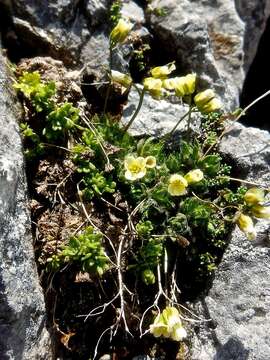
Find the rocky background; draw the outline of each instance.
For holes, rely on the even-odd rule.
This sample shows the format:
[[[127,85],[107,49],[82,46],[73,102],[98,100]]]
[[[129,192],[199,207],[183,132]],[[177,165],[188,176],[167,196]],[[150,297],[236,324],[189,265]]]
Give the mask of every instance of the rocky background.
[[[9,70],[9,61],[17,63],[23,58],[46,56],[61,61],[60,66],[67,68],[73,78],[77,78],[88,101],[95,103],[103,95],[99,88],[90,89],[80,83],[101,80],[109,61],[108,36],[110,29],[108,21],[110,0],[0,0],[1,57],[0,62],[0,241],[0,359],[19,359],[25,360],[54,358],[52,343],[47,329],[45,305],[37,274],[32,243],[30,219],[27,207],[27,195],[21,144],[17,123],[20,118],[20,107],[17,103],[11,87],[12,80]],[[121,12],[134,23],[131,45],[123,45],[119,52],[113,54],[113,68],[120,71],[132,71],[131,50],[140,47],[142,43],[151,45],[152,64],[159,65],[176,59],[179,73],[183,74],[193,71],[200,75],[202,88],[209,83],[215,90],[230,111],[239,105],[244,106],[268,89],[270,84],[266,46],[269,39],[269,28],[270,0],[153,0],[149,6],[143,1],[125,1]],[[233,232],[230,245],[216,274],[212,288],[207,296],[196,304],[201,317],[213,319],[195,327],[191,359],[196,360],[244,360],[248,359],[268,360],[270,356],[269,321],[270,299],[269,224],[260,222],[259,235],[255,243],[247,242],[237,230]],[[270,136],[267,131],[237,125],[222,141],[221,150],[236,166],[238,176],[269,185]],[[134,133],[163,133],[172,127],[183,108],[179,105],[165,101],[158,102],[147,96],[143,110],[133,126]],[[270,126],[266,109],[270,99],[266,99],[243,120],[250,125],[269,130]],[[137,102],[136,93],[131,92],[123,108],[123,121],[127,121]]]

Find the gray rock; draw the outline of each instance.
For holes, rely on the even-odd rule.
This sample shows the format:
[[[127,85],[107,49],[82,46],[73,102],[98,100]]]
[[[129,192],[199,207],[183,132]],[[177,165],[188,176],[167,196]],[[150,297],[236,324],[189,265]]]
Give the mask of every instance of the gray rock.
[[[143,9],[134,1],[130,0],[124,0],[123,3],[122,10],[121,8],[121,13],[124,18],[126,18],[135,23],[139,23],[143,24],[145,22],[145,18]]]
[[[146,93],[144,99],[142,107],[135,120],[130,128],[130,132],[135,135],[139,135],[160,136],[170,132],[174,127],[177,122],[187,111],[188,107],[179,103],[177,104],[173,104],[165,100],[159,100],[153,99],[150,95]],[[129,94],[128,101],[123,110],[123,114],[122,121],[124,125],[128,124],[139,102],[139,95],[135,88],[132,88]],[[179,125],[178,130],[183,130],[186,126],[186,121],[184,120]],[[143,89],[141,85],[137,85],[139,89]]]
[[[235,0],[236,8],[241,18],[245,23],[244,46],[244,68],[247,72],[256,54],[260,38],[265,29],[267,20],[270,14],[270,0],[256,0],[258,1],[250,0]]]
[[[226,251],[218,269],[211,289],[207,297],[200,302],[200,310],[205,318],[210,318],[214,320],[207,326],[207,322],[202,324],[196,336],[193,340],[192,360],[248,360],[268,360],[270,352],[269,325],[270,319],[270,288],[269,284],[270,272],[270,227],[269,222],[260,220],[255,226],[258,234],[256,240],[252,242],[247,240],[241,231],[237,228],[232,232],[229,246]],[[221,151],[235,161],[241,177],[269,186],[270,175],[269,168],[270,160],[270,134],[264,131],[237,125],[224,139],[221,144]]]
[[[242,68],[243,62],[243,43],[244,25],[236,12],[233,0],[203,0],[184,0],[180,2],[176,2],[172,0],[157,0],[151,3],[152,8],[163,8],[166,12],[166,16],[158,16],[152,11],[148,17],[148,23],[161,45],[182,67],[183,74],[193,71],[197,73],[201,78],[201,87],[209,86],[214,89],[226,104],[228,109],[234,108],[237,104],[240,89],[244,79],[244,73]]]
[[[84,9],[83,2],[66,0],[50,1],[31,1],[13,0],[11,13],[14,26],[14,30],[17,37],[17,42],[23,47],[27,49],[27,53],[38,55],[47,55],[61,59],[68,65],[80,64],[80,55],[81,49],[90,37],[92,32],[93,27],[100,23],[104,22],[105,13],[108,9],[106,7],[106,1],[98,0],[94,2],[90,1]]]
[[[26,187],[21,139],[19,133],[17,121],[20,115],[20,108],[16,102],[11,86],[11,78],[6,69],[6,65],[3,57],[0,53],[0,79],[1,85],[0,106],[0,201],[0,321],[0,359],[9,359],[35,360],[40,359],[48,360],[53,358],[50,337],[46,327],[46,317],[44,300],[38,277],[34,256],[30,218],[27,208]]]

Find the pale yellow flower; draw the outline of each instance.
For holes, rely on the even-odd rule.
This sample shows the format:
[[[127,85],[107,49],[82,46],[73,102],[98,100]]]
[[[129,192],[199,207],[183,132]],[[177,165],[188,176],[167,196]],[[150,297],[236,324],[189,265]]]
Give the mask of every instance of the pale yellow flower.
[[[176,86],[177,80],[178,79],[180,78],[175,77],[174,78],[170,78],[166,79],[163,80],[163,88],[167,89],[168,90],[174,90]]]
[[[192,184],[196,183],[200,181],[204,178],[204,176],[203,172],[199,169],[195,169],[188,172],[184,177],[187,180],[188,184]]]
[[[150,93],[152,97],[157,98],[157,99],[160,98],[163,92],[162,84],[162,80],[161,79],[157,79],[152,77],[149,77],[144,79],[143,83],[145,90],[149,92]]]
[[[153,77],[159,79],[164,79],[176,69],[176,67],[174,63],[173,62],[166,65],[153,68],[150,72],[152,76]]]
[[[174,327],[175,325],[179,323],[180,318],[179,311],[174,307],[166,307],[163,311],[163,313],[162,313],[167,325],[168,325],[170,329]]]
[[[126,172],[125,173],[125,179],[133,181],[139,179],[145,176],[146,172],[146,162],[145,158],[141,157],[128,156],[125,160],[124,163],[125,168]]]
[[[237,223],[241,231],[243,231],[249,240],[254,240],[256,237],[256,231],[251,217],[243,214],[241,213],[238,218],[237,221]]]
[[[172,340],[177,341],[181,341],[185,338],[187,337],[187,333],[183,326],[182,325],[181,320],[179,323],[174,326],[171,332],[171,336]]]
[[[188,183],[186,179],[182,176],[178,174],[172,174],[169,180],[168,191],[172,196],[178,196],[186,194],[186,189],[188,185]]]
[[[245,193],[244,198],[245,202],[249,205],[254,205],[264,201],[264,192],[262,189],[256,188],[251,188]]]
[[[195,105],[197,106],[198,110],[202,112],[203,113],[207,113],[219,110],[222,106],[222,103],[217,99],[215,94],[213,90],[209,89],[206,90],[201,92],[197,94],[194,98]]]
[[[208,103],[199,110],[203,113],[208,113],[217,111],[221,109],[222,108],[222,104],[220,100],[216,98],[213,99],[208,102],[210,103]]]
[[[157,316],[152,325],[150,325],[150,332],[156,337],[163,336],[167,338],[171,337],[170,338],[175,341],[180,341],[187,336],[186,330],[183,327],[178,310],[174,307],[166,307],[161,314]]]
[[[132,27],[132,24],[129,22],[121,18],[118,22],[117,24],[111,32],[110,37],[111,41],[114,43],[120,43],[124,42],[130,31]]]
[[[145,158],[146,162],[146,167],[149,168],[155,168],[156,166],[156,158],[153,156],[148,156]]]
[[[181,97],[193,94],[195,90],[196,80],[196,74],[192,73],[194,74],[189,74],[183,77],[175,78],[175,88],[174,86],[176,96]]]
[[[170,333],[168,325],[166,324],[166,320],[164,319],[163,314],[159,314],[154,321],[154,323],[150,325],[150,333],[154,335],[154,337],[158,337],[163,336],[167,338],[170,336]]]
[[[122,73],[118,71],[112,70],[111,72],[111,76],[113,81],[118,83],[127,88],[131,86],[132,80],[130,76],[126,74]]]
[[[254,205],[251,209],[253,215],[257,218],[270,219],[270,206]]]

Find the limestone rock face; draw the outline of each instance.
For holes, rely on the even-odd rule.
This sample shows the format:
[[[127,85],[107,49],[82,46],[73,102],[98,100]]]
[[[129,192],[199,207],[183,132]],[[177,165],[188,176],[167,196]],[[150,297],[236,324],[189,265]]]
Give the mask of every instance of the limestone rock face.
[[[27,208],[27,193],[21,141],[17,122],[20,115],[20,108],[15,100],[14,94],[12,90],[10,76],[7,71],[5,61],[0,53],[0,80],[1,84],[0,105],[0,235],[0,359],[45,360],[53,359],[50,336],[46,328],[46,317],[44,300],[37,273],[34,255],[30,218]]]
[[[198,331],[197,336],[193,341],[193,360],[227,360],[238,359],[265,360],[269,359],[270,349],[269,329],[270,313],[270,290],[269,286],[270,270],[270,243],[269,234],[270,228],[269,221],[261,221],[256,224],[257,236],[256,240],[252,242],[246,239],[238,229],[234,230],[231,236],[230,244],[216,273],[213,285],[208,295],[200,304],[200,310],[205,318],[211,318],[213,322],[202,324]],[[270,174],[270,152],[269,148],[270,136],[268,132],[253,128],[246,128],[238,124],[221,143],[221,151],[235,162],[241,177],[269,186]]]

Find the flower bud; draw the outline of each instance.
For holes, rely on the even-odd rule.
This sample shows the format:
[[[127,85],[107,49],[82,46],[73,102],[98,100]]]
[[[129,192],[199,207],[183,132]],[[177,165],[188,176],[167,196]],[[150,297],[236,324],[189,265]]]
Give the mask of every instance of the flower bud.
[[[146,285],[152,285],[154,284],[156,279],[155,280],[155,276],[152,270],[148,269],[147,269],[143,271],[142,275],[142,279]]]
[[[193,94],[195,90],[196,80],[196,74],[192,73],[194,74],[189,74],[183,77],[176,78],[175,81],[175,90],[176,96],[181,97]]]
[[[145,78],[143,82],[145,90],[149,92],[153,98],[155,98],[159,99],[161,96],[163,92],[162,85],[162,80],[151,77],[147,77],[149,78]]]
[[[239,225],[240,230],[244,232],[249,240],[254,240],[256,237],[256,233],[252,219],[248,216],[241,213],[238,218],[237,221],[238,227]]]
[[[153,156],[147,156],[145,160],[146,160],[146,167],[149,168],[155,168],[156,166],[156,158]]]
[[[198,109],[203,113],[207,113],[217,111],[222,107],[222,105],[221,101],[216,98],[215,95],[214,91],[210,89],[208,89],[204,91],[199,93],[194,97],[194,101]]]
[[[151,72],[152,77],[159,79],[163,79],[167,77],[170,73],[174,71],[176,68],[175,64],[173,62],[166,65],[153,68],[150,72]]]
[[[266,206],[256,205],[251,208],[251,210],[253,215],[257,218],[270,219],[270,206]]]
[[[188,172],[184,177],[187,180],[188,184],[192,184],[196,183],[200,181],[204,178],[204,176],[203,172],[199,169],[195,169]]]
[[[254,205],[264,201],[264,192],[262,189],[256,188],[252,188],[248,190],[244,196],[244,198],[245,202],[249,205]]]
[[[221,109],[222,105],[221,101],[219,99],[215,98],[211,100],[210,99],[209,103],[208,103],[199,110],[203,113],[206,113],[215,112]]]
[[[199,108],[204,106],[211,100],[215,98],[215,94],[213,90],[209,89],[203,91],[198,93],[194,98],[194,101],[197,107]]]
[[[127,88],[129,88],[132,82],[132,80],[130,76],[126,74],[124,74],[118,71],[112,70],[111,72],[111,76],[113,81],[118,83]]]
[[[119,19],[118,23],[117,24],[111,32],[110,36],[111,42],[116,43],[120,43],[124,42],[132,27],[132,24],[127,21],[123,19]]]

